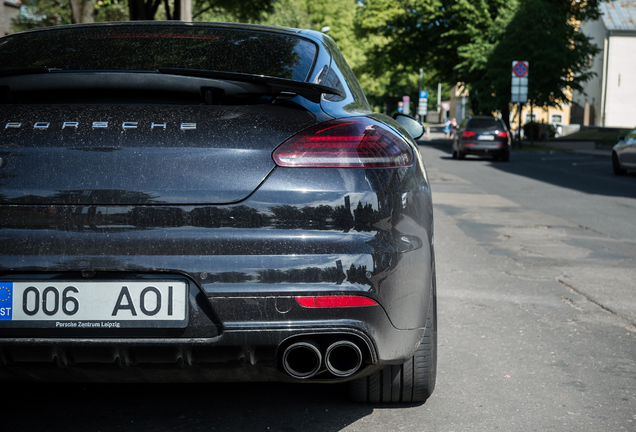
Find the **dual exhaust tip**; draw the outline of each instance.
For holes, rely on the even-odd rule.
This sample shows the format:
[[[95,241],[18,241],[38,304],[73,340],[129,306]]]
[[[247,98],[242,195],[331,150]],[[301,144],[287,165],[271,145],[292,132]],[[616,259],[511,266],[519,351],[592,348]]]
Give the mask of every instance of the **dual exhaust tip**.
[[[283,366],[286,373],[295,378],[300,379],[307,379],[312,377],[322,370],[323,366],[323,356],[321,351],[317,344],[312,341],[304,340],[293,343],[285,349],[282,360]],[[358,371],[362,364],[362,353],[357,344],[347,340],[341,340],[333,343],[325,350],[324,357],[324,365],[329,372],[337,377],[347,377],[352,375]]]

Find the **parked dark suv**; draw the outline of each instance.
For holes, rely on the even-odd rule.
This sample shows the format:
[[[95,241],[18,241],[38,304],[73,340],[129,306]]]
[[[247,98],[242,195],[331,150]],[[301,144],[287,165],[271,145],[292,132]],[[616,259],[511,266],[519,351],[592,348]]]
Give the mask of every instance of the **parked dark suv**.
[[[509,161],[511,139],[506,127],[502,120],[493,116],[475,116],[464,119],[461,123],[453,141],[453,152],[452,157],[455,159],[464,159],[465,155],[469,154],[476,155],[491,155],[495,161]]]

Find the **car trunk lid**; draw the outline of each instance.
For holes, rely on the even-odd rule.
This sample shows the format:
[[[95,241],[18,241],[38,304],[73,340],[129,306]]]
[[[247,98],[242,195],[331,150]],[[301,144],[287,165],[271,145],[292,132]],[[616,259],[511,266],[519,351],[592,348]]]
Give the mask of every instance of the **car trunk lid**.
[[[91,105],[6,105],[0,112],[0,202],[19,204],[129,205],[150,204],[223,204],[239,202],[249,196],[264,180],[275,167],[271,154],[276,147],[292,135],[317,123],[316,116],[304,110],[268,105],[234,106]]]

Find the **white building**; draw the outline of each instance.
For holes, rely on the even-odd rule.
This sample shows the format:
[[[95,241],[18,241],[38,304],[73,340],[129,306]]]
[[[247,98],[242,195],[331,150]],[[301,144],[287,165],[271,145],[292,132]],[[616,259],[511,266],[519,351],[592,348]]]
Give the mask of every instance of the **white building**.
[[[593,38],[593,42],[603,51],[595,57],[592,70],[598,75],[584,85],[585,94],[574,92],[573,97],[573,118],[577,107],[580,120],[571,119],[573,123],[611,127],[620,127],[631,128],[636,126],[636,0],[611,0],[600,4],[602,16],[598,21],[582,23],[581,29],[584,34]]]
[[[20,10],[20,0],[0,0],[0,37],[12,33],[11,25],[12,25],[11,20],[17,18],[19,14]]]

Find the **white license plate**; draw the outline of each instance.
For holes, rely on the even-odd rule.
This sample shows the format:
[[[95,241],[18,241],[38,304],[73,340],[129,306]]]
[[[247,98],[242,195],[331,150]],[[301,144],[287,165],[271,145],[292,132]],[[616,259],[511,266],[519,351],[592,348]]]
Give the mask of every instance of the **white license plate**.
[[[169,327],[185,327],[187,315],[187,284],[183,281],[137,281],[133,282],[119,281],[76,281],[70,282],[45,280],[24,282],[0,282],[0,327],[11,321],[13,327],[93,328]]]
[[[494,141],[495,137],[492,135],[479,135],[478,138],[478,140],[485,141]]]

